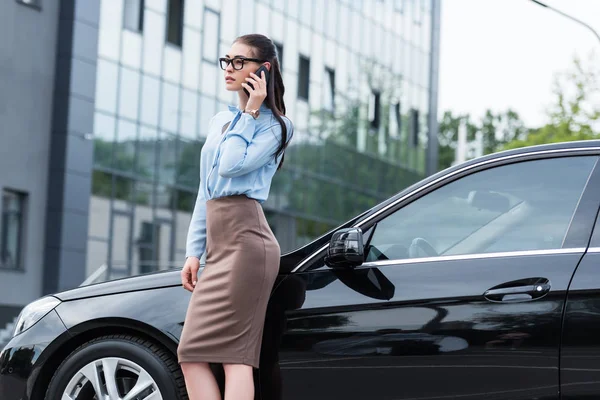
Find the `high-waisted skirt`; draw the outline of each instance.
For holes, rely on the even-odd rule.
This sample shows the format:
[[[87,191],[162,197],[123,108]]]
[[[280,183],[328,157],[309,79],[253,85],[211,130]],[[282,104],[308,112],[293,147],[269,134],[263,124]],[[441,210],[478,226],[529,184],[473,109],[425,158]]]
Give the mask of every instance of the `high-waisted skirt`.
[[[258,369],[266,309],[271,291],[279,270],[280,258],[280,247],[268,224],[260,203],[243,195],[237,195],[208,200],[206,204],[206,262],[190,299],[177,353],[179,362],[202,362],[232,364],[246,364]]]

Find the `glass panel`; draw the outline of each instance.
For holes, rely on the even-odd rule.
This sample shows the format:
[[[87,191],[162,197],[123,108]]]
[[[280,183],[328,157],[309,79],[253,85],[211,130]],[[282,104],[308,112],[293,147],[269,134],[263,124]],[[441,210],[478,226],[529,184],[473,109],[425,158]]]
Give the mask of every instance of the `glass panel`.
[[[7,268],[21,268],[22,237],[24,204],[26,199],[26,195],[4,189],[2,197],[2,214],[0,218],[0,267]]]
[[[180,134],[188,138],[194,139],[196,138],[197,120],[198,100],[198,96],[197,92],[192,92],[184,89],[182,99],[180,126]]]
[[[561,247],[575,209],[597,157],[570,157],[524,162],[498,167],[475,173],[448,184],[414,201],[378,223],[369,249],[368,260],[413,258],[418,257],[532,250],[557,249]]]
[[[133,200],[136,204],[141,205],[147,206],[151,207],[154,202],[153,198],[154,194],[154,184],[151,182],[135,181],[135,196]],[[140,213],[141,207],[137,206],[136,209],[136,214]]]
[[[95,195],[90,197],[90,205],[88,231],[88,236],[95,238],[108,239],[109,237],[109,225],[110,203],[109,198],[96,196]],[[98,182],[93,183],[94,187],[108,186],[108,190],[103,190],[106,192],[110,192],[111,181],[106,182],[106,173],[104,176],[94,173],[93,178],[94,180],[98,179]],[[100,265],[99,263],[96,267]]]
[[[175,182],[175,177],[177,161],[176,156],[177,152],[176,145],[177,143],[176,136],[169,134],[165,132],[161,132],[161,136],[158,142],[159,151],[158,158],[158,178],[161,183],[172,184]]]
[[[178,129],[178,115],[180,111],[179,108],[179,87],[163,81],[162,105],[161,122],[162,127],[172,133],[176,133]]]
[[[100,267],[107,264],[108,250],[108,244],[106,241],[102,241],[90,239],[87,245],[87,260],[86,277],[88,277],[96,271]],[[96,221],[100,222],[100,218],[96,218],[90,214],[90,225],[91,227],[92,221]],[[103,216],[104,220],[108,221],[109,217],[108,215]],[[100,279],[101,282],[106,279],[106,275],[104,275],[104,279]]]
[[[309,93],[310,75],[309,77],[310,69],[310,59],[304,56],[300,56],[299,60],[299,64],[298,91],[298,98],[306,100],[310,99],[309,98]]]
[[[312,54],[311,43],[312,36],[309,28],[305,26],[300,26],[299,29],[300,42],[299,43],[299,52],[303,54]],[[316,58],[316,55],[312,56]]]
[[[205,8],[204,17],[203,46],[203,56],[205,60],[216,63],[218,58],[219,30],[219,14]]]
[[[141,100],[142,104],[141,113],[141,121],[152,126],[158,126],[159,110],[160,86],[160,81],[152,77],[145,75],[142,78],[142,93]]]
[[[135,31],[141,31],[143,27],[143,0],[124,0],[124,13],[123,22],[124,28]]]
[[[156,216],[159,218],[166,218],[170,220],[172,217],[171,209],[172,205],[172,192],[171,188],[164,185],[158,185],[155,187],[156,191]]]
[[[294,18],[298,19],[300,14],[300,0],[288,0],[287,5],[287,14],[293,18]]]
[[[119,214],[113,214],[112,221],[113,225],[111,235],[111,270],[118,276],[122,276],[123,272],[120,271],[127,270],[129,263],[130,231],[130,216]],[[112,279],[117,276],[111,276]]]
[[[203,62],[202,65],[201,92],[213,96],[215,96],[217,92],[217,79],[224,79],[219,75],[223,71],[214,64],[206,62]]]
[[[112,163],[113,149],[113,142],[115,138],[116,122],[115,118],[101,113],[96,112],[94,122],[94,165],[110,168]]]
[[[222,5],[221,12],[223,21],[236,21],[238,12],[241,13],[243,12],[245,18],[245,4],[243,11],[238,6],[238,0],[221,0]],[[232,43],[235,38],[237,28],[235,23],[222,23],[220,28],[221,32],[220,41]]]
[[[326,10],[327,16],[326,33],[329,38],[334,39],[336,38],[337,30],[338,26],[337,25],[338,10],[337,9],[337,2],[329,2]]]
[[[157,76],[161,75],[161,68],[162,58],[165,40],[164,36],[165,28],[165,16],[157,13],[146,8],[145,15],[145,25],[143,57],[143,67],[144,71],[151,73]]]
[[[142,36],[138,33],[125,30],[122,37],[122,51],[121,60],[122,64],[138,70],[140,69],[141,63]]]
[[[174,266],[171,260],[171,253],[173,249],[174,245],[172,238],[173,232],[173,228],[171,223],[160,223],[157,228],[156,237],[156,250],[157,270],[163,270],[168,269],[174,267]]]
[[[144,179],[153,180],[155,175],[156,163],[156,145],[158,138],[158,134],[156,129],[151,128],[144,126],[140,126],[140,132],[137,145],[138,149],[137,160],[136,174]]]
[[[180,140],[178,145],[177,168],[177,184],[180,185],[186,186],[193,190],[197,190],[199,183],[199,163],[201,148],[204,142],[202,141],[198,141]]]
[[[198,130],[200,137],[208,137],[208,132],[210,119],[216,114],[216,103],[214,98],[202,95],[200,98],[200,113],[198,123],[199,125]]]
[[[311,26],[312,22],[312,0],[302,0],[300,3],[300,19],[301,23],[307,26]]]
[[[119,55],[121,39],[121,23],[123,16],[123,3],[121,2],[111,3],[107,1],[102,1],[100,4],[100,17],[98,39],[98,52],[100,56],[117,61],[119,59]]]
[[[314,13],[313,14],[313,28],[315,32],[319,34],[319,36],[323,36],[323,33],[326,28],[325,28],[327,13],[327,4],[329,0],[313,0]]]
[[[238,35],[241,35],[250,33],[254,33],[255,7],[255,2],[251,1],[246,3],[243,10],[243,18],[239,17],[238,21],[239,28]],[[236,8],[238,13],[241,15],[241,9]]]
[[[184,5],[184,26],[192,27],[199,31],[202,27],[202,12],[203,8],[202,4],[203,0],[185,0]],[[186,40],[184,35],[184,46]]]
[[[350,44],[349,25],[350,19],[350,15],[348,7],[344,5],[339,5],[339,15],[340,13],[339,20],[339,42],[345,45]]]
[[[134,223],[132,244],[133,242],[132,257],[132,274],[135,275],[154,271],[155,266],[154,249],[154,239],[155,233],[153,221],[153,211],[151,207],[139,205],[136,208]]]
[[[286,40],[284,43],[285,47],[284,58],[284,63],[287,69],[297,72],[298,70],[298,25],[293,22],[287,21],[286,25],[287,29],[286,34]],[[289,79],[285,82],[291,82]]]
[[[171,46],[166,46],[164,50],[164,68],[162,74],[163,78],[170,81],[175,83],[179,83],[181,79],[181,62],[182,56],[181,49]]]
[[[167,38],[167,42],[168,42],[176,46],[180,47],[182,43],[183,27],[183,15],[184,11],[183,6],[183,0],[168,0],[168,13]]]
[[[166,13],[167,7],[167,0],[144,0],[145,2],[145,6],[152,9],[162,13]],[[186,1],[190,1],[192,0],[188,0]]]
[[[96,109],[106,111],[116,115],[118,71],[118,67],[115,63],[99,59],[97,66],[97,76],[95,102]]]
[[[92,180],[92,194],[98,196],[109,198],[112,196],[112,176],[107,173],[95,170],[94,169]]]
[[[137,120],[138,118],[139,96],[140,74],[127,68],[122,67],[121,69],[119,103],[119,114],[130,119]]]
[[[123,120],[118,120],[118,127],[117,136],[114,148],[113,168],[121,171],[132,172],[134,171],[134,167],[137,131],[138,126],[134,123]]]
[[[333,112],[335,108],[335,71],[330,68],[326,68],[325,75],[325,79],[323,87],[324,95],[324,99],[323,108],[329,112]]]
[[[177,191],[177,200],[175,216],[176,230],[176,237],[175,239],[176,243],[175,247],[181,249],[186,249],[187,234],[196,198],[196,192],[181,191]]]
[[[114,200],[125,200],[122,202],[114,202],[115,208],[118,207],[125,209],[127,208],[128,203],[132,198],[134,182],[130,179],[122,177],[117,175],[113,175],[113,180]]]
[[[200,42],[200,33],[194,30],[186,28],[184,32],[183,53],[183,85],[193,90],[197,90],[199,81],[200,57],[201,53]]]

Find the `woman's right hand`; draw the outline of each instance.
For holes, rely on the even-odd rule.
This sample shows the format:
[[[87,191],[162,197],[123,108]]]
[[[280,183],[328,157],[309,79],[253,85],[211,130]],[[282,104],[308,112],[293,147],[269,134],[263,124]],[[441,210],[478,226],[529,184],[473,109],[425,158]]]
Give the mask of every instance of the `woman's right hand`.
[[[197,282],[197,276],[200,264],[200,260],[196,257],[190,256],[186,260],[183,268],[181,272],[182,283],[183,287],[193,293],[193,291]]]

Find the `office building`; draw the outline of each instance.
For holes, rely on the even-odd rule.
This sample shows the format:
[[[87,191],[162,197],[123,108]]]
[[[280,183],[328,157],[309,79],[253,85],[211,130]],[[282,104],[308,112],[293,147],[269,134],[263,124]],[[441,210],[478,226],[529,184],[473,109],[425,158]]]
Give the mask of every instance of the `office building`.
[[[437,164],[437,103],[440,0],[60,0],[5,0],[0,6],[0,69],[1,89],[0,182],[2,214],[0,272],[0,325],[15,314],[22,305],[43,294],[76,286],[100,268],[112,278],[182,266],[187,229],[198,186],[198,160],[211,116],[237,102],[237,94],[226,91],[217,58],[225,54],[238,35],[263,32],[275,41],[283,70],[287,114],[295,125],[295,134],[264,209],[284,252],[292,250],[434,171]]]

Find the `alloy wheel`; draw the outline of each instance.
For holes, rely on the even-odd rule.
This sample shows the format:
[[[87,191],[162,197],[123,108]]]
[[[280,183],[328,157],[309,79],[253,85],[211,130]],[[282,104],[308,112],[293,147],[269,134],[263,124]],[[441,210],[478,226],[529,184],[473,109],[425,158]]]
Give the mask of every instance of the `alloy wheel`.
[[[61,400],[164,400],[157,384],[150,374],[143,368],[134,362],[123,358],[113,357],[107,357],[90,362],[74,374],[64,390]]]

